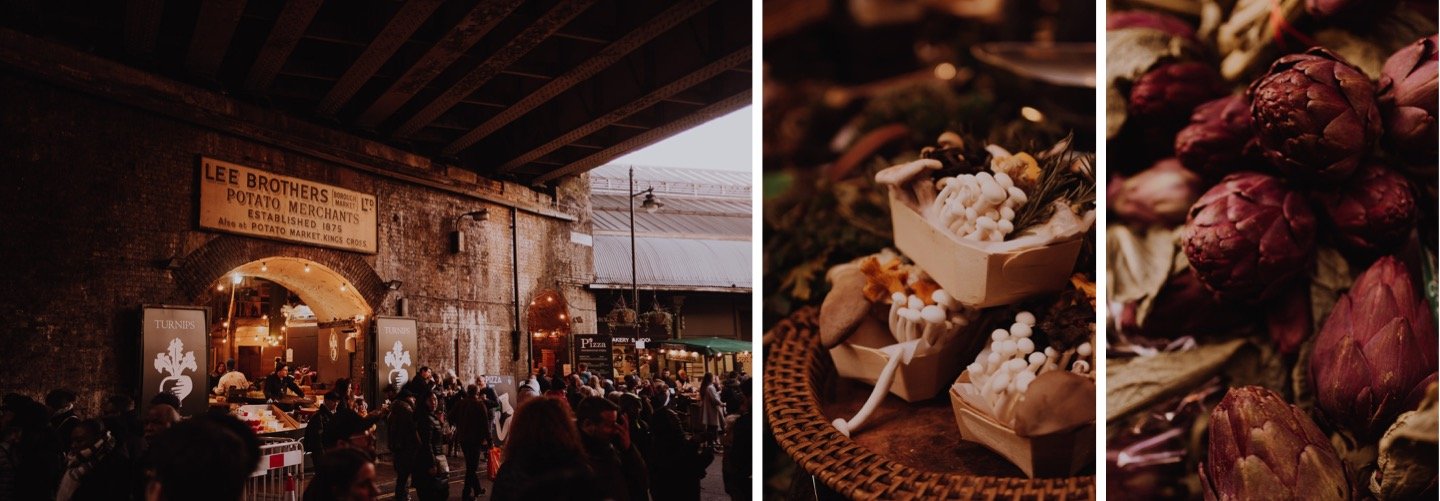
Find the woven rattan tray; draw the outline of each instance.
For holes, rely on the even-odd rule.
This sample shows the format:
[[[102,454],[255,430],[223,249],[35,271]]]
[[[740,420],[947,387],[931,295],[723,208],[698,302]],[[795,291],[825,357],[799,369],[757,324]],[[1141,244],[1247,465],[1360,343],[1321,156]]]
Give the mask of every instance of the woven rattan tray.
[[[777,442],[803,469],[837,492],[854,499],[1094,499],[1094,476],[1028,479],[1013,466],[996,461],[992,454],[976,449],[973,453],[974,468],[962,473],[931,471],[910,465],[840,434],[830,423],[834,416],[827,417],[825,409],[835,410],[834,405],[823,402],[820,395],[846,394],[845,382],[839,382],[827,351],[818,346],[817,309],[805,308],[777,324],[765,336],[764,402],[765,410]],[[943,407],[921,404],[906,419],[925,423],[920,426],[893,426],[919,434],[941,429],[949,404],[942,401]],[[952,416],[945,439],[958,435]],[[915,441],[934,441],[937,437],[915,436]]]

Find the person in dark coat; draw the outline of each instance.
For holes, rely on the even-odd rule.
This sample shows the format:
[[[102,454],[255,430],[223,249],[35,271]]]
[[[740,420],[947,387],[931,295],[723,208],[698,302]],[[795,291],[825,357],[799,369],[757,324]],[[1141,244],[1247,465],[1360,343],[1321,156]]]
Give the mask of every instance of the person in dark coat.
[[[480,460],[490,441],[490,433],[491,411],[489,406],[483,401],[478,386],[470,385],[449,412],[449,418],[456,431],[457,439],[465,458],[465,481],[461,499],[468,501],[485,492],[480,483],[478,472]]]
[[[416,456],[415,473],[417,478],[416,483],[417,494],[421,501],[443,501],[448,498],[448,466],[445,462],[445,453],[444,448],[445,440],[443,424],[440,419],[439,394],[432,392],[424,400],[418,401],[416,416],[416,429],[419,440],[420,452]]]
[[[713,460],[713,453],[699,444],[686,439],[679,416],[670,408],[655,412],[651,429],[653,436],[650,476],[651,480],[651,492],[655,500],[700,500],[700,481],[705,475],[706,469]]]
[[[138,458],[142,455],[144,446],[144,426],[136,410],[134,400],[128,395],[112,395],[106,399],[102,408],[101,418],[104,422],[106,428],[126,450],[131,458]]]
[[[427,366],[422,366],[417,371],[415,376],[404,384],[401,389],[402,392],[408,392],[416,398],[418,403],[423,401],[425,397],[434,392],[433,373],[431,369]]]
[[[324,438],[327,431],[327,427],[334,418],[341,399],[336,394],[334,390],[326,394],[318,411],[308,419],[302,443],[305,451],[310,453],[313,461],[318,461],[327,447],[324,442]]]
[[[590,468],[599,482],[597,486],[602,497],[619,501],[643,501],[649,498],[649,489],[646,465],[639,451],[631,442],[628,421],[620,414],[618,406],[601,397],[586,397],[580,401],[576,408],[576,419]]]
[[[513,418],[505,446],[504,457],[492,488],[491,501],[526,501],[536,499],[575,501],[597,501],[604,498],[597,488],[597,481],[588,465],[578,429],[566,403],[557,398],[533,398],[520,405]]]
[[[137,493],[134,484],[136,473],[134,462],[126,450],[98,418],[80,421],[72,430],[71,450],[66,456],[66,467],[60,481],[56,497],[57,501],[106,500],[118,500],[131,499]]]
[[[263,391],[267,399],[275,401],[279,401],[286,398],[286,390],[292,392],[294,396],[300,397],[304,396],[303,390],[295,383],[294,378],[289,375],[289,369],[287,365],[280,364],[277,369],[264,380]]]
[[[730,440],[723,458],[722,472],[725,489],[734,501],[745,501],[751,499],[752,465],[751,423],[753,418],[750,402],[751,387],[747,384],[740,387],[741,399],[741,414],[731,427],[728,436]]]
[[[19,436],[11,448],[13,455],[16,499],[24,500],[37,499],[53,499],[60,476],[64,468],[63,451],[68,449],[58,438],[49,424],[50,410],[44,405],[27,396],[13,393],[3,396],[3,415],[9,427],[18,429]]]
[[[395,495],[394,500],[401,501],[408,499],[408,483],[416,467],[417,457],[421,453],[415,413],[415,396],[407,391],[402,390],[392,403],[387,423],[388,427],[388,445],[393,457],[394,469],[396,474]]]
[[[77,396],[71,390],[57,389],[48,393],[45,400],[51,414],[49,421],[50,426],[63,443],[68,443],[73,429],[81,421],[74,407]]]

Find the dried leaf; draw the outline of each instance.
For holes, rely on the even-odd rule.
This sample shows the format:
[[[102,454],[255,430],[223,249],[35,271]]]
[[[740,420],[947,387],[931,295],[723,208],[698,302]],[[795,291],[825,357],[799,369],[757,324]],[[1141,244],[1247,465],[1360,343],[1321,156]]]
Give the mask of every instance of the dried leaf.
[[[1360,37],[1348,31],[1333,28],[1319,31],[1315,36],[1317,43],[1342,57],[1346,61],[1357,67],[1372,79],[1378,79],[1385,61],[1393,51],[1384,49],[1374,42]]]
[[[1440,426],[1440,422],[1437,418],[1436,397],[1436,385],[1432,384],[1428,389],[1428,394],[1416,410],[1402,414],[1386,433],[1379,443],[1379,454],[1376,471],[1369,482],[1371,491],[1378,499],[1414,499],[1433,498],[1437,483],[1437,430]]]
[[[1159,63],[1172,60],[1184,60],[1197,58],[1201,49],[1191,40],[1173,36],[1162,31],[1148,28],[1128,28],[1106,32],[1106,60],[1107,124],[1106,138],[1113,138],[1121,129],[1126,119],[1126,108],[1129,86],[1135,80]]]
[[[1152,406],[1167,399],[1182,395],[1207,381],[1224,369],[1233,357],[1248,345],[1246,341],[1237,339],[1222,343],[1201,346],[1193,350],[1176,352],[1164,352],[1151,356],[1139,357],[1127,360],[1112,360],[1107,365],[1106,420],[1115,420]]]
[[[1275,46],[1277,38],[1275,30],[1277,26],[1292,26],[1304,13],[1304,2],[1300,0],[1237,0],[1229,10],[1222,6],[1223,2],[1207,0],[1204,13],[1202,36],[1209,36],[1208,26],[1215,26],[1213,35],[1218,54],[1224,54],[1220,67],[1222,76],[1231,81],[1237,81],[1268,66],[1278,52]]]
[[[1109,257],[1107,268],[1108,302],[1112,304],[1123,304],[1139,300],[1136,316],[1136,323],[1142,326],[1153,301],[1176,267],[1177,256],[1181,256],[1176,245],[1177,230],[1163,227],[1152,227],[1140,234],[1124,225],[1111,225],[1106,229],[1107,246]]]
[[[1321,327],[1341,295],[1352,285],[1353,279],[1348,263],[1338,251],[1331,247],[1321,246],[1316,249],[1316,264],[1311,273],[1311,308],[1314,319],[1314,332],[1320,332]]]
[[[811,283],[823,268],[825,264],[823,257],[807,261],[790,269],[786,274],[780,288],[790,291],[791,296],[803,302],[809,300],[812,294]]]
[[[1223,374],[1228,385],[1232,387],[1253,386],[1261,386],[1283,395],[1287,389],[1291,367],[1281,355],[1276,351],[1271,343],[1264,339],[1252,340],[1252,349],[1238,351],[1223,368]]]

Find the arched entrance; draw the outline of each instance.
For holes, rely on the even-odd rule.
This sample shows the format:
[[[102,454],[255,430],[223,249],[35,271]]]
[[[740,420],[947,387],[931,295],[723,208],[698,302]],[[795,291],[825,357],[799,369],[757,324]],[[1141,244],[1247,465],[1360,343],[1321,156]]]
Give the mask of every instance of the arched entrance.
[[[565,297],[553,289],[545,289],[534,297],[527,308],[526,324],[532,337],[532,358],[535,368],[545,367],[551,376],[562,374],[563,365],[569,363],[569,349],[571,329],[571,317]]]
[[[354,377],[352,354],[362,345],[373,310],[353,281],[335,270],[318,262],[298,257],[277,256],[248,261],[217,276],[199,302],[212,308],[211,344],[215,361],[236,360],[237,368],[253,380],[270,372],[277,357],[297,369],[306,368],[315,373],[314,382],[331,383],[339,377]]]

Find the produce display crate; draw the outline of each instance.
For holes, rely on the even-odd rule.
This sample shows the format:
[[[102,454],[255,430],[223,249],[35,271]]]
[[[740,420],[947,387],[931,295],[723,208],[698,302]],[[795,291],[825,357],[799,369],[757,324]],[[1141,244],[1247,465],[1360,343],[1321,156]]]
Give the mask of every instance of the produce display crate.
[[[902,187],[890,187],[889,196],[895,246],[929,275],[952,297],[966,305],[980,307],[1013,304],[1040,294],[1061,290],[1067,285],[1083,243],[1083,234],[1073,239],[1038,247],[1013,251],[997,252],[934,226],[895,192]]]
[[[955,376],[964,369],[963,360],[973,359],[980,350],[984,338],[957,336],[938,351],[914,356],[909,363],[903,363],[898,366],[889,391],[908,402],[912,402],[933,398],[949,387]],[[880,349],[896,342],[887,327],[874,318],[867,318],[846,341],[828,351],[840,376],[874,385],[890,357]]]
[[[1062,477],[1074,474],[1094,462],[1094,440],[1096,428],[1093,421],[1087,425],[1069,431],[1033,437],[1019,437],[1010,427],[998,422],[983,411],[972,406],[952,386],[949,393],[957,425],[963,438],[983,445],[1008,459],[1031,477]],[[968,371],[957,378],[956,383],[969,383]]]
[[[802,469],[833,490],[852,499],[1094,499],[1095,491],[1094,475],[1031,479],[1007,460],[976,444],[960,441],[949,400],[931,399],[919,404],[905,404],[893,413],[907,415],[905,425],[889,422],[877,411],[875,424],[851,439],[840,434],[830,423],[842,409],[834,408],[839,389],[853,383],[839,378],[828,351],[820,347],[816,308],[803,308],[765,334],[764,407],[771,429],[779,445]],[[890,434],[886,441],[902,443],[912,448],[943,447],[942,451],[919,451],[942,455],[951,462],[897,458],[899,447],[881,453],[880,434]],[[942,464],[947,471],[918,467],[917,463]]]

